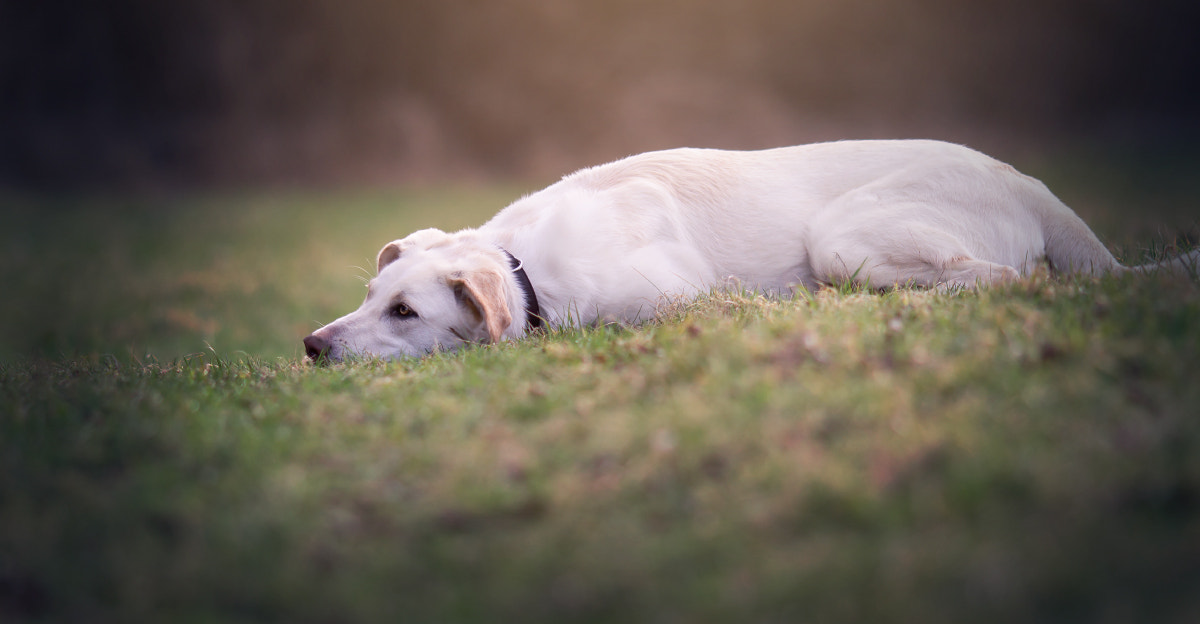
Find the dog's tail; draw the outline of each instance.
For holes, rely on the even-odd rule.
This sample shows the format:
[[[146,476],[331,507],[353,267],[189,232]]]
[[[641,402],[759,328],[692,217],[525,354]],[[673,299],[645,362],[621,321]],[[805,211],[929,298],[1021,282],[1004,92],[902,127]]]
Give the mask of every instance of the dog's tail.
[[[1054,197],[1053,202],[1043,213],[1043,228],[1046,256],[1053,271],[1057,273],[1097,275],[1130,271],[1143,274],[1163,272],[1195,278],[1200,276],[1200,249],[1167,260],[1130,267],[1122,266],[1092,231],[1077,215]]]
[[[1132,267],[1126,269],[1137,273],[1150,274],[1162,272],[1189,277],[1193,279],[1200,279],[1200,248],[1188,253],[1155,263],[1149,263]]]

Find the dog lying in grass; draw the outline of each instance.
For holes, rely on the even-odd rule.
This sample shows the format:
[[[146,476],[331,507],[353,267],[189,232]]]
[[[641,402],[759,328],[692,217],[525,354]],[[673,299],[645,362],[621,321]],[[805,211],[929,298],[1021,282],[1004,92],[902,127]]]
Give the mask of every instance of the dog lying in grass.
[[[983,154],[961,146],[934,140],[836,142],[748,152],[701,149],[679,149],[647,153],[577,172],[508,206],[480,228],[448,233],[429,228],[384,245],[377,258],[377,274],[361,307],[303,339],[311,359],[339,361],[349,355],[390,358],[518,338],[539,326],[582,325],[612,320],[632,323],[650,317],[663,297],[689,296],[726,284],[771,294],[846,282],[878,289],[904,284],[931,287],[976,287],[1016,280],[1044,262],[1055,272],[1092,274],[1158,269],[1195,274],[1200,251],[1157,265],[1123,268],[1086,224],[1037,180]]]

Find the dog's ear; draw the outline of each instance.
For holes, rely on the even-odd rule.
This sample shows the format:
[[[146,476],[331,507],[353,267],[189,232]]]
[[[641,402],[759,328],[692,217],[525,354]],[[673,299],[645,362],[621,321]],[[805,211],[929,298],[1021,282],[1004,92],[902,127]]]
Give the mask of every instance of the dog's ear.
[[[440,241],[444,241],[449,238],[446,233],[436,228],[428,228],[413,233],[402,239],[395,240],[383,247],[377,257],[377,273],[382,271],[385,267],[394,262],[404,254],[411,250],[420,248],[427,249]]]
[[[448,281],[459,303],[468,309],[475,318],[476,322],[485,326],[490,342],[499,342],[503,333],[512,323],[512,318],[504,292],[504,279],[499,272],[486,270],[469,273],[457,273],[451,276]]]
[[[377,257],[377,274],[383,270],[387,266],[399,258],[403,250],[401,246],[402,240],[396,240],[385,245],[380,251]]]

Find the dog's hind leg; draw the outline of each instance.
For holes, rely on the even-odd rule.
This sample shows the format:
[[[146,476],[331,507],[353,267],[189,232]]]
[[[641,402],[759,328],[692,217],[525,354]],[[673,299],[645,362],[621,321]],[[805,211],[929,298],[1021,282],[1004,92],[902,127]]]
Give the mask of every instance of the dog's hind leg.
[[[822,238],[811,245],[810,261],[816,277],[822,282],[831,284],[850,283],[876,288],[912,285],[930,287],[972,287],[1016,280],[1020,275],[1014,267],[979,259],[970,254],[961,241],[949,233],[935,228],[911,226],[901,231],[878,228],[848,229]]]

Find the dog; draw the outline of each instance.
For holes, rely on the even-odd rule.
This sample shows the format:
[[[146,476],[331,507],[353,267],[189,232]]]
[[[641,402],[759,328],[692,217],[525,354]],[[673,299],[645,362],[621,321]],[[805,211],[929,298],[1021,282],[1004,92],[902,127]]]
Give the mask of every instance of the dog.
[[[1039,181],[968,147],[931,140],[837,141],[752,152],[686,148],[645,153],[570,174],[551,186],[517,200],[480,227],[451,233],[429,228],[386,244],[377,255],[377,273],[360,308],[303,339],[307,356],[315,361],[339,361],[349,356],[390,358],[422,355],[435,350],[515,339],[542,326],[579,326],[608,321],[632,323],[652,317],[660,301],[732,285],[769,294],[848,283],[874,288],[905,286],[972,288],[1011,282],[1047,263],[1052,272],[1095,275],[1153,268],[1195,275],[1200,250],[1161,265],[1122,267],[1086,224]]]

